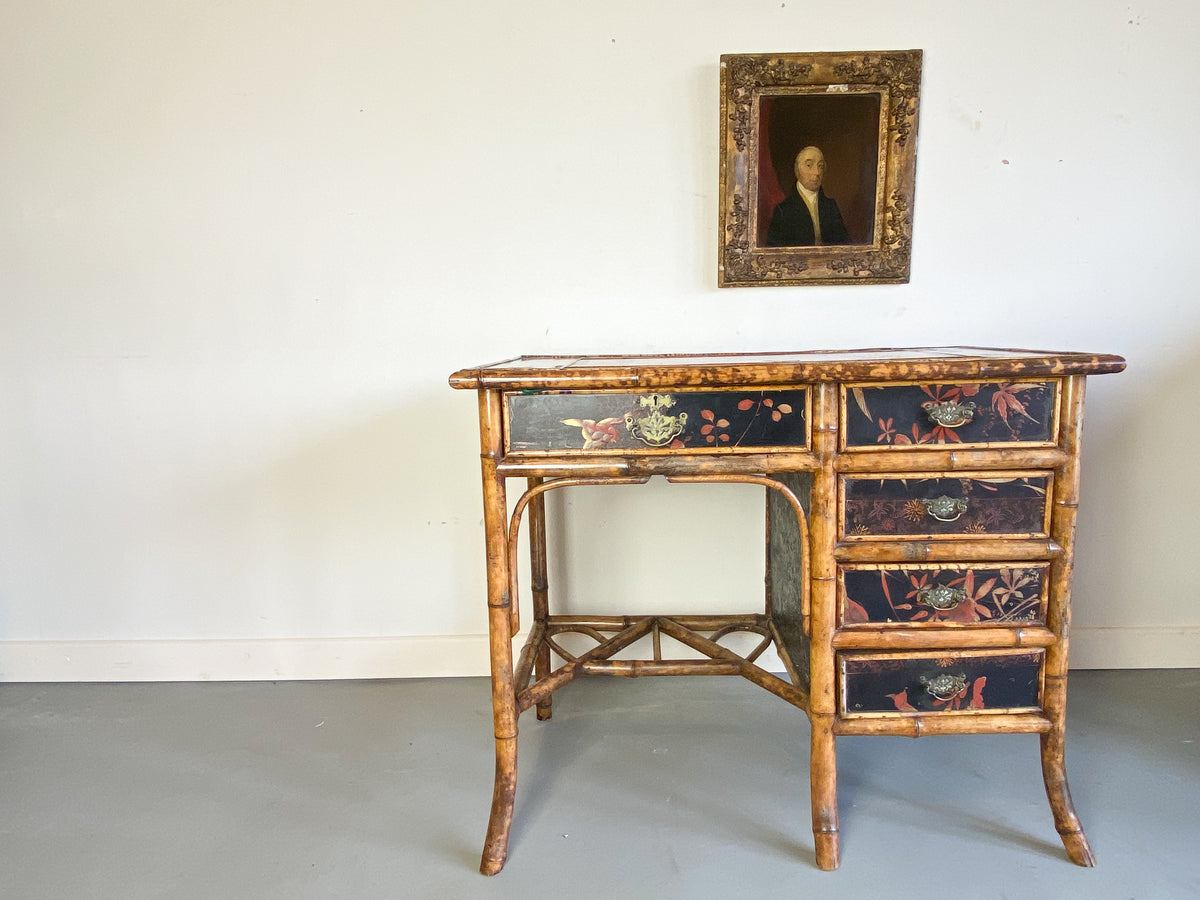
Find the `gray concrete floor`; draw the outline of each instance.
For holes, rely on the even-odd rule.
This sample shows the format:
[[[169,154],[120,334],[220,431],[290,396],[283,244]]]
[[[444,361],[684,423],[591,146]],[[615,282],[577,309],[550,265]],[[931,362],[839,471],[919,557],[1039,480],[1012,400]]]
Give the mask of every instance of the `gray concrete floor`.
[[[488,685],[483,679],[370,682],[0,685],[0,895],[6,898],[546,898],[563,895],[669,898],[818,896],[822,898],[1149,898],[1200,898],[1200,670],[1073,672],[1069,712],[1068,764],[1077,807],[1098,857],[1097,869],[1079,869],[1066,859],[1044,800],[1034,736],[845,738],[839,742],[842,868],[829,874],[814,868],[809,816],[807,724],[802,714],[740,678],[583,679],[559,692],[548,724],[523,716],[519,794],[508,866],[493,880],[476,874],[491,790],[491,729]]]

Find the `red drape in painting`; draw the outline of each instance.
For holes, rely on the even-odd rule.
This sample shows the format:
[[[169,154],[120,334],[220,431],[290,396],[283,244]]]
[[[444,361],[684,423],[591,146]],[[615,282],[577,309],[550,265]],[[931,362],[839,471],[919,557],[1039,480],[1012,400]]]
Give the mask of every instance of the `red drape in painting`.
[[[772,160],[769,136],[772,105],[772,98],[763,96],[760,100],[757,166],[758,176],[757,199],[757,246],[764,246],[767,232],[774,209],[785,197],[785,191],[781,185]]]

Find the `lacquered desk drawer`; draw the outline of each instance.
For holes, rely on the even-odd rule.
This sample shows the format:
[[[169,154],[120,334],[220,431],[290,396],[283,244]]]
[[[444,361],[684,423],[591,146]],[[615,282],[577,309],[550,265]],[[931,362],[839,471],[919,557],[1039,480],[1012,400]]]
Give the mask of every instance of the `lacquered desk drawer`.
[[[1052,472],[996,472],[965,472],[957,476],[923,477],[911,474],[863,475],[843,475],[840,495],[840,529],[843,540],[884,540],[945,537],[1047,537],[1049,525],[1049,496],[1052,486]]]
[[[1049,563],[1031,563],[958,565],[953,568],[923,565],[883,564],[848,564],[840,567],[838,599],[838,626],[853,630],[855,626],[918,625],[934,626],[948,624],[971,626],[1044,624],[1045,620],[1046,594]]]
[[[897,715],[919,713],[941,714],[953,712],[1026,712],[1040,709],[1044,650],[1038,649],[928,653],[839,653],[841,712],[844,716]]]
[[[509,452],[618,451],[694,450],[729,451],[734,450],[807,449],[809,444],[809,392],[801,387],[776,390],[673,391],[669,392],[514,392],[505,394],[505,444]]]
[[[933,444],[953,443],[966,446],[1025,445],[1050,445],[1056,442],[1058,430],[1059,381],[1053,380],[1022,382],[871,384],[863,383],[842,385],[842,449],[890,448],[901,449]]]

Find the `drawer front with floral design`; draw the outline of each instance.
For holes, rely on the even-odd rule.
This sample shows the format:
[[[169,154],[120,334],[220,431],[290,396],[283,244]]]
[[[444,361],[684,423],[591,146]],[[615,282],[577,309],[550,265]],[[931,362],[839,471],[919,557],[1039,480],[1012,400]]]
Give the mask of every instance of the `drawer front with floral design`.
[[[976,537],[980,536],[1043,537],[1048,534],[1049,520],[1048,494],[1052,479],[1052,472],[965,472],[960,475],[923,478],[918,475],[842,475],[841,506],[841,537],[846,540],[912,539],[927,537]]]
[[[764,450],[776,448],[808,449],[808,391],[791,387],[785,390],[674,391],[669,393],[604,392],[581,393],[541,391],[506,394],[506,448],[513,452],[614,451],[703,451]]]
[[[971,626],[1044,624],[1045,618],[1046,594],[1049,563],[1028,563],[942,566],[887,564],[848,564],[840,567],[838,606],[838,625],[844,627],[890,625],[908,626],[915,624],[941,625],[952,624]]]
[[[1039,710],[1044,650],[1017,650],[928,653],[839,653],[841,712],[845,716],[962,712],[1022,712]]]
[[[1057,437],[1058,383],[1056,380],[1021,382],[879,384],[849,384],[842,387],[843,448],[907,448],[940,444],[980,445],[1029,444],[1053,445]]]

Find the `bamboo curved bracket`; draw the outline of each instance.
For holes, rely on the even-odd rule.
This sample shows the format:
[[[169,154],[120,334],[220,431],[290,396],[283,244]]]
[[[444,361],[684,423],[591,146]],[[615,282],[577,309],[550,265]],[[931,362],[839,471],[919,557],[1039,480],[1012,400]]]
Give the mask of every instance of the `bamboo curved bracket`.
[[[518,541],[521,522],[526,509],[531,501],[551,490],[568,486],[643,484],[647,482],[650,476],[614,477],[591,477],[582,476],[559,478],[538,483],[529,487],[520,497],[511,516],[508,532],[508,565],[510,578],[511,616],[511,633],[515,635],[520,630],[518,592]]]
[[[810,546],[807,518],[799,499],[793,491],[783,483],[767,476],[729,473],[724,474],[690,475],[668,476],[667,481],[673,483],[744,483],[761,485],[779,492],[791,506],[796,516],[800,532],[800,543],[804,550],[801,561],[801,618],[804,634],[811,638],[811,610],[809,550]]]
[[[519,532],[523,517],[531,501],[553,489],[574,486],[607,485],[633,485],[646,483],[651,476],[607,477],[578,476],[557,478],[532,485],[519,498],[510,519],[508,534],[508,558],[510,579],[511,615],[511,633],[519,632],[518,553]],[[760,485],[778,491],[790,504],[796,515],[801,537],[801,544],[806,550],[801,561],[802,572],[801,585],[801,615],[805,634],[810,635],[811,608],[809,566],[809,532],[807,518],[799,500],[793,491],[781,482],[766,476],[746,474],[699,474],[665,476],[668,483],[740,483]]]

